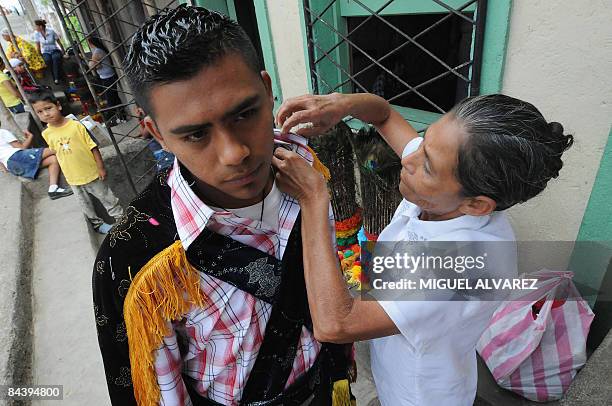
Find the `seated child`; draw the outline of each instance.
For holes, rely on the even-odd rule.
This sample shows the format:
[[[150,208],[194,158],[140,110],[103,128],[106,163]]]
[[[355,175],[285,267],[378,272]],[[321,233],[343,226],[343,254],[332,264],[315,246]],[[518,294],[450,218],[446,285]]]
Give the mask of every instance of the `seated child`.
[[[0,129],[0,167],[5,168],[14,175],[31,179],[35,179],[38,173],[40,168],[49,167],[49,186],[48,195],[53,200],[74,194],[71,190],[67,190],[58,187],[60,168],[57,160],[53,152],[48,148],[30,148],[33,140],[33,136],[28,130],[24,131],[25,139],[23,142],[18,141],[14,134],[9,131],[4,129]]]
[[[40,89],[33,80],[29,73],[26,69],[24,64],[21,60],[16,58],[9,59],[9,61],[13,69],[17,75],[20,83],[25,92],[30,92]]]
[[[79,201],[86,216],[96,231],[105,234],[110,230],[111,226],[103,221],[96,213],[90,194],[99,199],[109,215],[118,220],[123,214],[123,208],[119,205],[119,201],[104,181],[106,177],[106,171],[99,149],[88,133],[84,125],[77,121],[68,119],[62,115],[62,108],[51,92],[46,90],[41,90],[31,94],[29,99],[36,113],[41,121],[47,123],[47,128],[43,131],[42,136],[56,155],[67,181],[72,187]]]
[[[139,121],[140,132],[139,137],[141,138],[150,140],[147,146],[151,151],[156,161],[156,172],[158,173],[172,166],[175,158],[174,154],[163,149],[161,145],[152,136],[146,128],[144,124],[144,119],[146,115],[145,111],[140,107],[137,104],[133,110]]]
[[[7,108],[9,110],[14,114],[22,113],[26,111],[25,110],[21,94],[13,81],[11,77],[4,72],[5,66],[4,62],[0,59],[0,97]]]

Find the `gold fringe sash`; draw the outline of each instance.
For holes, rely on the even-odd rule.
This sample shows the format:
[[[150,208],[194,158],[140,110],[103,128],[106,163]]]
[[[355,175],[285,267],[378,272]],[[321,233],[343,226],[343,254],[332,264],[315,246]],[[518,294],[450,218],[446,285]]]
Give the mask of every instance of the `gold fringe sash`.
[[[313,159],[312,167],[323,175],[327,182],[331,179],[330,170],[321,162],[317,155],[311,147],[307,146],[306,147],[308,150],[312,155]]]
[[[201,290],[199,274],[189,263],[180,241],[177,241],[153,257],[140,271],[133,280],[127,294],[124,304],[124,316],[127,330],[132,379],[136,401],[140,405],[158,405],[161,397],[154,366],[154,351],[160,347],[164,337],[170,333],[166,322],[179,319],[189,311],[192,306],[204,307],[206,300]]]
[[[332,401],[332,406],[355,406],[356,404],[355,400],[351,399],[349,387],[349,383],[348,379],[344,379],[333,382]]]

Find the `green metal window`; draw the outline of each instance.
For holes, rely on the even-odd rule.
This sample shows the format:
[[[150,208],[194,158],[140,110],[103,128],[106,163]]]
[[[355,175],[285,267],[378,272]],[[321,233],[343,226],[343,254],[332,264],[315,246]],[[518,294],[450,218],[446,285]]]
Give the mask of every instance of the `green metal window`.
[[[263,65],[271,77],[276,109],[282,101],[282,94],[276,66],[272,35],[269,22],[268,11],[266,0],[241,1],[239,0],[195,0],[195,4],[224,14],[236,21],[243,27],[253,42],[262,59]]]
[[[421,132],[457,102],[467,96],[500,91],[511,1],[506,0],[302,0],[302,15],[310,78],[310,91],[319,94],[335,92],[372,92],[384,97]],[[360,127],[361,123],[350,122],[351,126]]]

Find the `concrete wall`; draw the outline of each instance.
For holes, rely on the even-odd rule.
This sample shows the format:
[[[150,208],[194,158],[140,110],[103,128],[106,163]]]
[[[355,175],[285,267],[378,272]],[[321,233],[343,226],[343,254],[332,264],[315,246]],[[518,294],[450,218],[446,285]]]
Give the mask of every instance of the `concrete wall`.
[[[569,0],[549,1],[514,1],[510,25],[510,32],[503,87],[504,93],[530,101],[539,108],[548,120],[561,122],[568,132],[576,136],[576,144],[566,153],[565,166],[558,179],[551,182],[544,194],[526,204],[513,208],[510,212],[518,237],[525,240],[574,240],[578,232],[612,123],[612,48],[611,1],[576,2]]]
[[[504,93],[530,101],[538,107],[549,121],[560,121],[576,138],[575,146],[566,154],[565,166],[558,179],[551,181],[546,191],[536,199],[510,210],[510,215],[519,239],[526,240],[574,240],[578,232],[599,165],[612,122],[612,27],[610,23],[612,4],[611,0],[600,0],[586,3],[569,0],[534,1],[514,0],[512,10],[503,88]],[[279,74],[284,98],[308,92],[302,24],[299,17],[299,1],[267,0],[269,9]]]
[[[285,99],[308,93],[307,61],[305,60],[303,33],[304,28],[300,19],[299,1],[295,0],[267,0],[269,17],[276,55],[277,68],[283,97]]]

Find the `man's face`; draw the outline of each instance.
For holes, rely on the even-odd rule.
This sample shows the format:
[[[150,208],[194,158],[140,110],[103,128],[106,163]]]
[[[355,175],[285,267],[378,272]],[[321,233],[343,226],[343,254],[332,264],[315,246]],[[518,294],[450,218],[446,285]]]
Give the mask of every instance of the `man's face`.
[[[199,195],[209,204],[226,208],[246,207],[260,201],[270,178],[273,147],[273,100],[270,77],[263,71],[260,76],[247,66],[242,57],[235,54],[227,54],[215,64],[204,68],[194,78],[153,87],[149,95],[154,118],[145,118],[145,125],[166,150],[172,152],[194,177]]]

